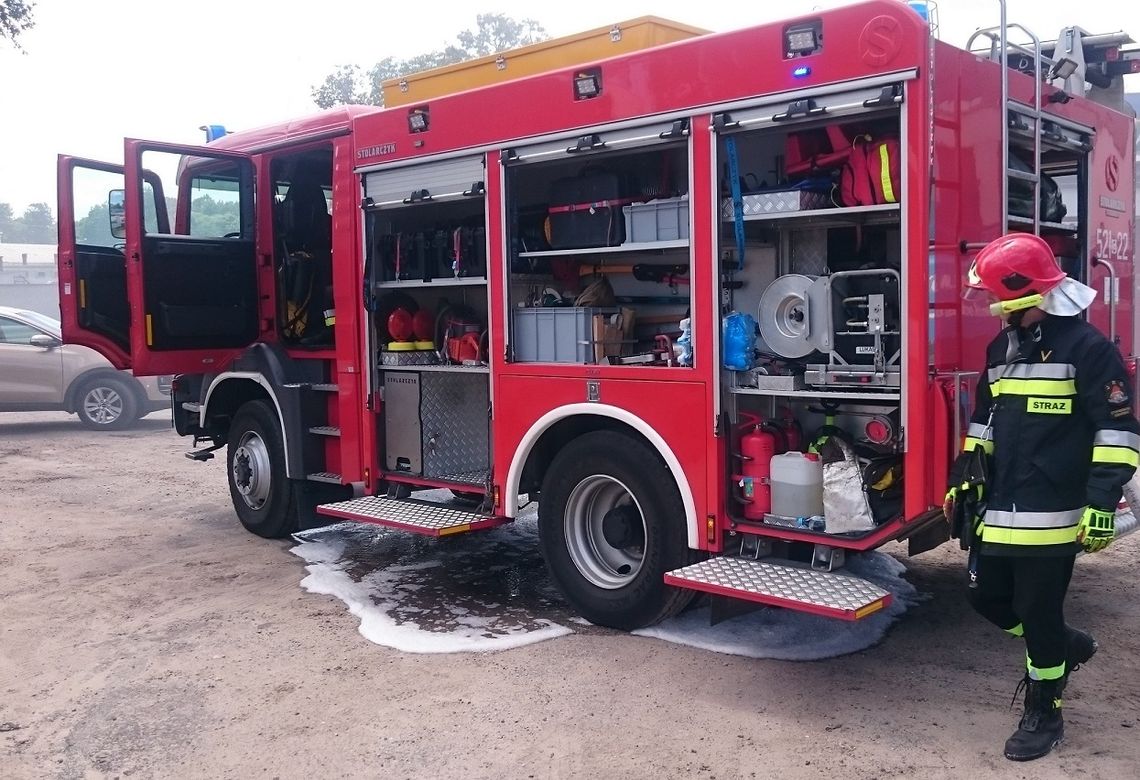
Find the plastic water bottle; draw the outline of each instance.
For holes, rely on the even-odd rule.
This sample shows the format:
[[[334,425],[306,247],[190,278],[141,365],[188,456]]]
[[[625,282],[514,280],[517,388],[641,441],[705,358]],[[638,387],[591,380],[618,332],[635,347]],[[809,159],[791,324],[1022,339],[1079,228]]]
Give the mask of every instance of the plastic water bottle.
[[[691,318],[685,318],[680,321],[681,335],[677,340],[677,344],[681,346],[681,353],[679,359],[680,366],[692,366],[693,362],[693,355],[691,325]]]
[[[816,515],[809,517],[798,517],[796,523],[797,527],[816,532],[825,532],[826,528],[826,521],[824,516],[820,515]]]
[[[757,324],[754,318],[746,313],[733,312],[726,316],[723,322],[723,361],[725,367],[734,370],[745,371],[751,368],[757,330]]]

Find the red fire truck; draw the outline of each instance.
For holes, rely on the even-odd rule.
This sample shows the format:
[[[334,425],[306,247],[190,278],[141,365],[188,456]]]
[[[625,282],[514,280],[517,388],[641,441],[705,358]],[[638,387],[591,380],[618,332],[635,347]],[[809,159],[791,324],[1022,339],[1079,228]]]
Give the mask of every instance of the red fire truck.
[[[1074,27],[1047,44],[1004,20],[960,49],[936,39],[926,18],[901,2],[874,0],[759,27],[701,37],[385,110],[351,106],[189,147],[127,139],[124,166],[59,158],[61,306],[66,340],[90,346],[138,374],[178,374],[173,395],[176,429],[194,440],[193,460],[224,448],[234,509],[247,530],[267,538],[289,535],[315,515],[441,536],[504,525],[536,501],[542,553],[567,600],[591,622],[623,628],[643,627],[678,611],[697,590],[849,619],[871,614],[889,602],[890,594],[841,570],[845,557],[903,539],[918,553],[947,539],[940,504],[985,344],[999,327],[983,306],[959,295],[972,255],[1008,230],[1038,232],[1051,243],[1069,273],[1101,292],[1088,318],[1133,354],[1133,119],[1121,112],[1120,81],[1135,63],[1124,35],[1091,36]],[[107,183],[116,235],[102,245],[76,243],[74,202],[92,178]]]

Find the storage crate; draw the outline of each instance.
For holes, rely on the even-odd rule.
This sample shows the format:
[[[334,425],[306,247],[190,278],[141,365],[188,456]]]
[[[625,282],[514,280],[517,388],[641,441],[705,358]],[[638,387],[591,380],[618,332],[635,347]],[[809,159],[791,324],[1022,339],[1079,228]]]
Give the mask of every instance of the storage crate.
[[[626,226],[626,243],[636,243],[680,240],[689,238],[689,198],[673,198],[653,201],[643,204],[631,204],[623,207]]]
[[[618,313],[618,308],[586,307],[549,307],[545,308],[512,308],[513,333],[511,342],[514,362],[551,362],[584,364],[596,362],[593,334],[593,316],[598,315],[612,315]]]

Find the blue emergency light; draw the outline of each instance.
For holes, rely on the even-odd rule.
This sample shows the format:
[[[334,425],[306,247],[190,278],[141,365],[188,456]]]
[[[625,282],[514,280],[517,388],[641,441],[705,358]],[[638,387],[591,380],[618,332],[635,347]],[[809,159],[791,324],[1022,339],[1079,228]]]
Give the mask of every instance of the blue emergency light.
[[[812,72],[809,66],[804,65],[796,67],[792,72],[793,77],[798,78],[803,78],[809,76]]]
[[[228,134],[228,132],[223,125],[204,125],[198,128],[206,133],[206,139],[207,143],[211,142]]]

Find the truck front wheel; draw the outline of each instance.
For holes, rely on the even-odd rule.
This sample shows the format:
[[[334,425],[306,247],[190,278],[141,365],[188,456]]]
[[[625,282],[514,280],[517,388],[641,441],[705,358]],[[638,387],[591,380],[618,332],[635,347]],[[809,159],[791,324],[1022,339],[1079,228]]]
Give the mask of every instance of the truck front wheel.
[[[279,421],[273,407],[268,401],[258,400],[244,403],[234,416],[228,435],[227,462],[228,480],[232,502],[242,524],[248,531],[266,538],[284,537],[297,530],[296,503],[292,483],[286,476],[284,451]]]
[[[579,437],[563,447],[551,463],[544,478],[540,496],[539,521],[540,542],[550,573],[571,605],[590,622],[627,631],[650,625],[679,612],[689,601],[693,592],[667,586],[663,580],[664,573],[689,562],[684,509],[672,474],[656,452],[633,437],[610,431],[596,431]]]

